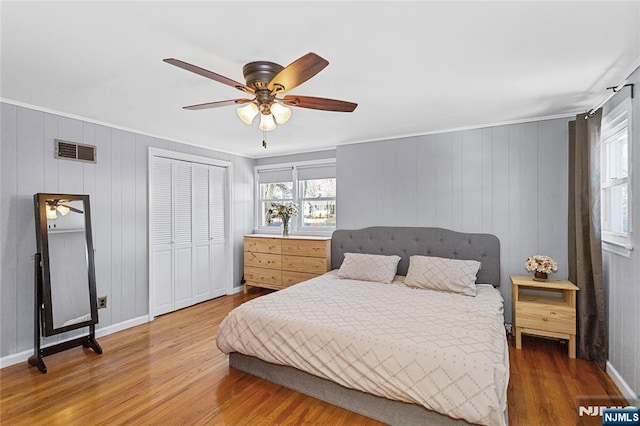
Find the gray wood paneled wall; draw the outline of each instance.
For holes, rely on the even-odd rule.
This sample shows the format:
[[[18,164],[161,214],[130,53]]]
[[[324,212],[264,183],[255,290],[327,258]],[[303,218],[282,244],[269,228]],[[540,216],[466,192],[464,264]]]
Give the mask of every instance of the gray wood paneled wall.
[[[400,226],[435,226],[463,232],[491,233],[497,235],[501,243],[501,292],[505,299],[505,319],[511,322],[511,291],[510,274],[526,274],[523,264],[528,256],[539,254],[549,255],[559,263],[558,278],[567,277],[567,126],[568,119],[550,120],[366,143],[337,146],[337,190],[338,228],[353,229],[377,225]]]
[[[636,396],[640,396],[640,231],[640,173],[640,98],[637,93],[640,86],[640,69],[636,69],[629,79],[629,83],[635,84],[635,96],[632,100],[631,139],[631,166],[632,179],[631,186],[632,244],[634,248],[629,258],[615,254],[605,252],[603,257],[605,287],[607,294],[608,328],[609,336],[609,362],[622,378]],[[605,105],[604,112],[618,104],[623,95],[628,95],[628,92],[622,92]]]
[[[108,295],[108,308],[99,310],[100,328],[148,315],[147,157],[150,146],[229,161],[234,164],[234,285],[239,286],[242,275],[242,236],[253,229],[253,159],[233,155],[134,133],[5,103],[1,103],[0,239],[1,243],[0,278],[0,357],[15,354],[33,348],[33,267],[31,257],[36,249],[32,194],[39,192],[90,194],[91,201],[98,295]],[[54,137],[97,146],[97,164],[54,159]]]

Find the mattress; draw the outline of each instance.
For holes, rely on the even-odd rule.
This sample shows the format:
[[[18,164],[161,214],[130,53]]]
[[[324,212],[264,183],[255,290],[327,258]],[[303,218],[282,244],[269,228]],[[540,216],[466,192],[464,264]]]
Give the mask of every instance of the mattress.
[[[217,337],[217,346],[225,353],[237,352],[280,365],[287,365],[347,387],[390,399],[419,404],[431,410],[472,423],[491,425],[503,424],[509,371],[507,343],[503,323],[503,300],[498,290],[489,285],[477,285],[477,295],[473,297],[408,287],[399,278],[391,284],[341,279],[332,272],[286,289],[251,300],[233,310],[222,322]]]

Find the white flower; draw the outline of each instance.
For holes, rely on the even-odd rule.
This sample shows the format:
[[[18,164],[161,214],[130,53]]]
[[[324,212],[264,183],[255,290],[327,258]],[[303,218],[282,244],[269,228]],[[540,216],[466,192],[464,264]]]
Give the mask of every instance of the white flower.
[[[556,262],[551,258],[547,256],[540,255],[536,255],[528,258],[524,265],[526,270],[530,272],[533,271],[541,272],[549,274],[558,270],[558,266]]]
[[[291,217],[297,215],[298,211],[298,207],[296,203],[288,202],[283,203],[279,203],[273,202],[271,204],[271,208],[267,210],[267,218],[269,223],[271,223],[271,220],[279,217],[284,223],[288,223]]]

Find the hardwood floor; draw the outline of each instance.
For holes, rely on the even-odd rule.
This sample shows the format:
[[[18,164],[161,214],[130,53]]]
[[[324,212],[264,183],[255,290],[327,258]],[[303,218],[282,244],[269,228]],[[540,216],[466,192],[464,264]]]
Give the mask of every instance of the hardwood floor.
[[[155,321],[98,339],[105,353],[98,355],[88,349],[76,348],[47,357],[48,374],[41,374],[35,367],[28,368],[26,362],[0,370],[0,421],[3,425],[64,424],[100,425],[105,424],[286,424],[377,425],[381,423],[227,367],[227,357],[214,345],[218,324],[232,308],[251,298],[264,294],[264,291],[227,296],[159,317]],[[523,350],[517,350],[510,341],[511,376],[508,391],[509,425],[576,425],[577,397],[583,395],[620,395],[610,378],[593,363],[578,359],[568,359],[566,346],[555,341],[523,337]]]

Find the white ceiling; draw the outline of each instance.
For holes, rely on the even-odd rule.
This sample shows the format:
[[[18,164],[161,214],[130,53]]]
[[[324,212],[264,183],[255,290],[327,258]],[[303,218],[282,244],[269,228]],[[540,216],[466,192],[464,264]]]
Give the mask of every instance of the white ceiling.
[[[1,25],[1,98],[7,101],[34,106],[191,144],[257,157],[334,148],[337,144],[390,138],[582,112],[600,103],[607,95],[605,87],[619,84],[640,62],[640,2],[294,2],[0,2]],[[285,65],[311,51],[329,60],[330,66],[289,94],[325,97],[357,102],[360,106],[351,114],[295,108],[290,122],[267,134],[268,150],[261,148],[262,134],[255,123],[249,128],[236,117],[235,106],[191,112],[180,108],[185,105],[244,97],[242,92],[162,62],[163,58],[174,57],[243,82],[242,66],[249,61],[267,60]]]

